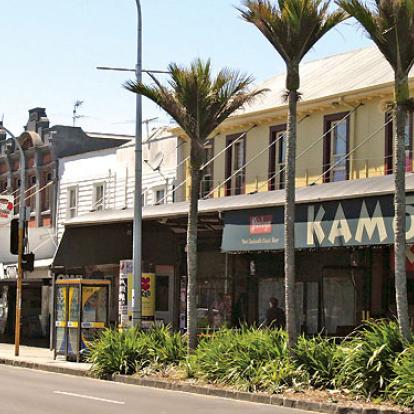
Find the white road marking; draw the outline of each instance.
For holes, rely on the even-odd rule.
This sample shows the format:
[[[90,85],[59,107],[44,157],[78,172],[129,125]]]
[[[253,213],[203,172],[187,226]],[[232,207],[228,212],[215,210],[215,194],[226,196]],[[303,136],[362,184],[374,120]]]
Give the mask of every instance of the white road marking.
[[[109,403],[114,404],[123,405],[126,403],[124,402],[118,401],[101,398],[87,395],[73,393],[61,391],[54,391],[53,393],[61,395],[86,399],[92,400]]]

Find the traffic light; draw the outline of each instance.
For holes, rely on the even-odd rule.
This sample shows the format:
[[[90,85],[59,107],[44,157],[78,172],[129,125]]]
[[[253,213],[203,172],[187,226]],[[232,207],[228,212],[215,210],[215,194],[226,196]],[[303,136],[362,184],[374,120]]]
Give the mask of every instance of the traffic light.
[[[23,270],[31,272],[34,270],[34,266],[35,254],[33,253],[29,253],[27,254],[23,254],[22,259],[22,266]]]
[[[18,235],[19,219],[12,219],[10,226],[10,253],[13,255],[18,255]]]

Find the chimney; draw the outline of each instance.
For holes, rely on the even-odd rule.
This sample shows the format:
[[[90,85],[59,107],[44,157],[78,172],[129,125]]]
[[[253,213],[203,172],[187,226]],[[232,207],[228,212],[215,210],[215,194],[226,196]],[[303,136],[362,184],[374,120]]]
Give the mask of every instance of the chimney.
[[[46,109],[38,107],[29,110],[29,119],[25,128],[26,131],[32,131],[36,132],[43,138],[43,131],[49,127],[49,120],[46,113]]]

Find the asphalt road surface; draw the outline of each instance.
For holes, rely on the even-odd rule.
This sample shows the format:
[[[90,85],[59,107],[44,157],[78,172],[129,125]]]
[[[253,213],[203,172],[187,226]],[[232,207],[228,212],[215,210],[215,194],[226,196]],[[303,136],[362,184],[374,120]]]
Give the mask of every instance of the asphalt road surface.
[[[231,413],[244,414],[250,413],[259,414],[304,414],[307,412],[280,407],[229,400],[216,397],[202,396],[173,391],[162,390],[72,376],[5,366],[0,366],[0,414],[112,414],[116,413],[131,414],[223,414]]]

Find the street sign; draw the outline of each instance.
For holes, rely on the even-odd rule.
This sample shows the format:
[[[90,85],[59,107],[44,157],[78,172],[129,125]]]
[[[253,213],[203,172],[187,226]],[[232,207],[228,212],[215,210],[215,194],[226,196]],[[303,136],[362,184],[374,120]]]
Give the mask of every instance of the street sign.
[[[14,197],[10,195],[0,195],[0,225],[5,225],[9,224],[13,217],[14,213]]]

